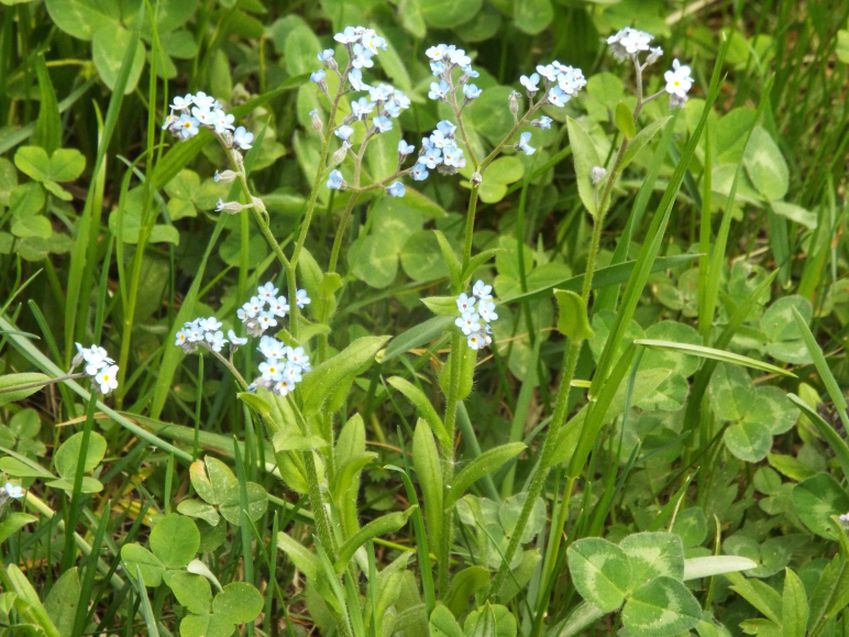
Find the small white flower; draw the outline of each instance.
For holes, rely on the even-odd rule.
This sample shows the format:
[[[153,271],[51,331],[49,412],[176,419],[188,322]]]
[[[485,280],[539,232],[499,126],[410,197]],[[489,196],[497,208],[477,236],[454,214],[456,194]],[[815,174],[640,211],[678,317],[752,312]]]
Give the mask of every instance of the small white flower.
[[[482,299],[478,302],[477,310],[481,319],[488,323],[498,319],[498,315],[495,311],[496,306],[494,300],[490,298]]]
[[[109,365],[98,372],[94,379],[99,386],[100,392],[105,395],[117,388],[118,384],[118,375],[119,369],[117,365]]]
[[[254,139],[254,133],[247,131],[245,127],[239,125],[233,133],[233,144],[238,148],[245,150],[252,148],[252,143]]]
[[[218,330],[214,332],[207,332],[205,336],[206,341],[210,349],[215,352],[220,352],[227,342],[221,330]]]
[[[480,331],[481,327],[481,318],[474,310],[469,310],[460,317],[455,320],[455,324],[461,329],[464,335],[468,335]]]
[[[275,338],[268,336],[263,336],[260,341],[258,349],[266,359],[282,359],[285,355],[285,348],[284,344]]]
[[[309,371],[310,367],[310,360],[303,347],[286,347],[284,353],[287,360],[294,365],[296,365],[305,371]]]
[[[237,336],[235,332],[230,328],[227,333],[227,338],[232,348],[245,345],[249,340],[246,338]]]
[[[3,487],[3,490],[7,496],[14,499],[18,499],[23,498],[25,493],[23,488],[21,486],[12,484],[11,482],[6,482]]]
[[[474,309],[476,300],[474,297],[470,297],[465,293],[461,293],[456,300],[456,304],[461,315],[466,313],[468,311]]]
[[[529,77],[524,75],[520,76],[520,82],[529,94],[535,94],[539,89],[540,74],[536,73],[532,73]]]
[[[681,64],[678,59],[674,59],[672,69],[665,72],[664,79],[666,81],[665,90],[670,96],[670,104],[673,106],[681,106],[687,101],[688,93],[693,85],[693,79],[691,75],[691,70],[689,66]]]
[[[266,381],[280,381],[283,377],[283,369],[277,359],[269,359],[260,363],[258,367],[261,374],[261,378]]]
[[[256,298],[265,303],[267,303],[276,298],[279,290],[271,281],[269,281],[258,287]]]
[[[294,390],[294,383],[285,378],[283,378],[274,384],[273,389],[274,393],[282,396],[286,396]]]
[[[277,325],[277,321],[274,315],[270,312],[265,311],[260,313],[256,319],[263,332]]]
[[[473,295],[479,299],[492,299],[492,286],[486,284],[481,280],[479,280],[474,283],[472,291]]]
[[[306,290],[304,289],[298,289],[296,292],[296,296],[295,301],[298,308],[303,309],[307,305],[311,303],[311,300]]]
[[[517,144],[517,148],[525,154],[529,156],[534,154],[536,152],[536,148],[529,145],[532,135],[530,132],[524,132],[520,134],[519,142]]]
[[[604,167],[598,166],[594,166],[591,170],[591,180],[593,185],[597,185],[606,177],[607,171]]]

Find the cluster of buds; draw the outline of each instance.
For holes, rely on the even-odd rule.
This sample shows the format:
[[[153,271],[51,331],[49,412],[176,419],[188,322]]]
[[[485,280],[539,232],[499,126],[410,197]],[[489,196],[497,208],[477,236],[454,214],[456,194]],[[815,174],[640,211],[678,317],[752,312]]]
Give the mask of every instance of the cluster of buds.
[[[250,149],[255,136],[242,126],[234,127],[234,115],[226,113],[218,100],[201,91],[195,94],[189,94],[175,97],[170,105],[170,111],[163,125],[163,130],[167,130],[180,140],[187,140],[197,135],[201,127],[212,130],[223,142],[229,148],[234,148],[244,150]]]
[[[101,393],[105,395],[117,388],[119,368],[113,359],[109,357],[107,351],[102,347],[95,345],[88,347],[83,347],[80,343],[76,343],[77,353],[72,361],[72,370],[83,363],[84,373],[92,379]]]
[[[491,344],[492,340],[490,323],[498,318],[495,309],[495,302],[492,296],[492,286],[486,284],[481,280],[477,280],[473,286],[471,296],[461,292],[455,301],[460,315],[455,321],[455,325],[460,328],[467,339],[468,346],[474,350],[479,350]]]

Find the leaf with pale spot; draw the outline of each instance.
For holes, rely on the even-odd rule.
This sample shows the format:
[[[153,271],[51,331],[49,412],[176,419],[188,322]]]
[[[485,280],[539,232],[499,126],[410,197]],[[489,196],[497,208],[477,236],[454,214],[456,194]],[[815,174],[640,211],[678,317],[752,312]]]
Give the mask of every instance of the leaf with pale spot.
[[[632,578],[631,566],[628,556],[622,548],[602,538],[586,538],[575,541],[567,551],[569,570],[576,588],[583,598],[605,612],[616,610],[623,603],[628,586]]]
[[[635,591],[626,602],[622,614],[624,627],[636,635],[650,635],[654,637],[662,637],[684,633],[696,626],[701,618],[701,607],[690,591],[679,581],[669,576],[662,576],[651,580]]]

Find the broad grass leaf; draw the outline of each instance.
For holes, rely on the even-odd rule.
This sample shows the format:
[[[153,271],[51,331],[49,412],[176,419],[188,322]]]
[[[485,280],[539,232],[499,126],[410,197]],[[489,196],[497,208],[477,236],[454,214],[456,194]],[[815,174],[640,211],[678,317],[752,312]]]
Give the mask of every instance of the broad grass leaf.
[[[468,615],[464,623],[464,632],[467,637],[515,637],[517,633],[517,624],[514,616],[507,607],[499,604],[491,604],[487,602],[484,606],[473,611]]]
[[[170,513],[160,518],[154,526],[150,535],[150,546],[152,551],[165,566],[172,568],[183,568],[194,558],[200,547],[200,533],[194,521],[186,516],[176,513]]]
[[[572,341],[579,341],[591,338],[594,333],[587,316],[586,304],[580,295],[569,290],[554,289],[554,294],[558,308],[557,329]]]
[[[795,486],[792,492],[793,507],[806,527],[819,536],[832,540],[836,539],[835,531],[830,522],[830,517],[849,511],[849,495],[831,475],[824,473],[820,473]]]
[[[618,609],[623,602],[632,578],[631,564],[627,555],[621,547],[601,538],[585,538],[575,541],[567,550],[568,564],[573,583],[583,598],[603,611],[608,612]]]
[[[52,622],[59,630],[61,637],[71,637],[77,608],[81,598],[81,587],[78,567],[72,567],[63,573],[53,584],[44,602],[45,609]]]
[[[622,620],[625,627],[634,634],[656,637],[672,636],[687,632],[699,622],[702,612],[699,603],[685,585],[678,580],[665,575],[651,580],[635,591],[626,602],[622,612]]]

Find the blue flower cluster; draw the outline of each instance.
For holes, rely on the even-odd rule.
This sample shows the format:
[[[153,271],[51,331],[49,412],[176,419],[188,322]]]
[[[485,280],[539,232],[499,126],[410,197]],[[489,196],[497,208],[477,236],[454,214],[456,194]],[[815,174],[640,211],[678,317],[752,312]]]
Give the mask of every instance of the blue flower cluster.
[[[290,306],[285,296],[278,296],[278,288],[270,281],[258,287],[257,294],[252,297],[237,310],[237,316],[244,325],[248,333],[253,336],[259,336],[268,329],[277,325],[277,318],[285,318],[290,310]],[[295,304],[301,309],[312,302],[305,290],[299,288],[296,292]]]
[[[469,82],[470,79],[479,77],[479,73],[471,67],[471,59],[463,49],[458,48],[454,45],[438,44],[428,48],[425,52],[430,61],[430,69],[437,80],[431,83],[428,98],[439,101],[447,101],[449,96],[458,89],[462,91],[465,104],[481,96],[481,89],[474,84]],[[460,70],[459,77],[455,80],[454,68]]]
[[[305,352],[303,347],[290,347],[272,336],[263,336],[260,340],[258,351],[266,358],[258,366],[261,375],[248,387],[249,391],[253,391],[262,386],[279,395],[284,396],[292,392],[297,384],[302,380],[304,374],[311,370],[310,357]]]
[[[498,318],[495,308],[495,302],[492,296],[492,286],[486,284],[481,280],[477,280],[473,286],[471,297],[463,292],[456,298],[456,303],[460,316],[455,319],[455,325],[460,328],[463,333],[467,338],[467,343],[470,348],[478,350],[491,344],[492,340],[490,323]]]
[[[435,169],[444,174],[453,174],[465,166],[466,162],[463,151],[456,142],[455,136],[456,126],[448,120],[442,120],[437,124],[436,128],[429,136],[422,139],[422,146],[417,161],[410,174],[415,181],[423,181],[429,177],[429,169]]]

